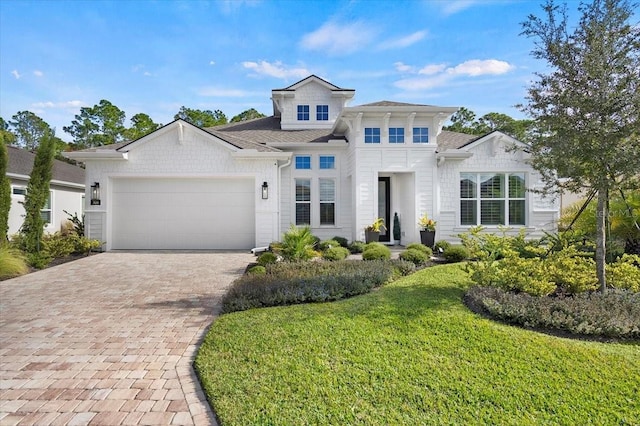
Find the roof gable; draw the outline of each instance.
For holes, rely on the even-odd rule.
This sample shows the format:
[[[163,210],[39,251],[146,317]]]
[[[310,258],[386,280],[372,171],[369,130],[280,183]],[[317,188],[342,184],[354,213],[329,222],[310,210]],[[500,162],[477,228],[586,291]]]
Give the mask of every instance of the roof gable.
[[[315,82],[320,84],[329,90],[336,91],[354,91],[353,89],[349,89],[341,88],[315,75],[311,75],[285,88],[277,89],[273,89],[274,92],[283,91],[293,91],[303,86],[312,82]]]

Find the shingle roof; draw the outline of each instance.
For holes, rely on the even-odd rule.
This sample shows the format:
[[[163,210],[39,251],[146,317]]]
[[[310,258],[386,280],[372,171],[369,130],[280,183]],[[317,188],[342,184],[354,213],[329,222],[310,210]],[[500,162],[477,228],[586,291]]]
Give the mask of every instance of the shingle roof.
[[[433,107],[433,105],[419,104],[407,103],[391,101],[383,100],[371,103],[364,104],[356,106],[357,107],[370,107],[376,106],[374,107],[380,106],[384,107],[393,106],[418,106],[425,107],[423,106]]]
[[[22,149],[16,147],[8,146],[8,162],[7,173],[30,176],[33,166],[35,157],[35,153]],[[59,160],[54,160],[52,171],[52,179],[54,180],[72,183],[85,184],[85,170],[81,168]]]
[[[443,130],[438,137],[438,152],[441,152],[447,149],[458,149],[479,138],[479,135],[474,135],[462,133]]]
[[[316,129],[282,130],[280,127],[280,118],[272,116],[235,123],[204,129],[208,132],[232,143],[237,142],[258,144],[262,145],[272,143],[321,143],[336,139],[341,140],[345,140],[345,136],[339,136],[333,135],[328,129]]]

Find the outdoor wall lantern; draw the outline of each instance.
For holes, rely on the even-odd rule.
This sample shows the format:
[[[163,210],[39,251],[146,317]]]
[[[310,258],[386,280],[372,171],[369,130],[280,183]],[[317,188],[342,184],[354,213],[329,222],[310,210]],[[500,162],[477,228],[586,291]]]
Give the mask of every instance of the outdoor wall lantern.
[[[98,182],[94,182],[94,185],[91,185],[91,197],[90,204],[93,205],[99,205],[101,204],[100,195],[100,186]]]
[[[262,199],[268,199],[268,185],[266,181],[264,182],[263,183],[261,188],[262,190]]]

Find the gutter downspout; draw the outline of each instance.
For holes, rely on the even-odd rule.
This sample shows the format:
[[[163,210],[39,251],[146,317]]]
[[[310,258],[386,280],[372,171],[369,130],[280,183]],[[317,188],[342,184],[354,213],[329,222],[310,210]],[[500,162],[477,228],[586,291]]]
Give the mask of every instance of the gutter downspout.
[[[281,193],[281,188],[282,184],[281,179],[281,170],[285,167],[289,166],[292,162],[293,155],[291,155],[287,161],[281,165],[278,166],[277,177],[278,183],[278,187],[277,214],[277,239],[281,234]]]

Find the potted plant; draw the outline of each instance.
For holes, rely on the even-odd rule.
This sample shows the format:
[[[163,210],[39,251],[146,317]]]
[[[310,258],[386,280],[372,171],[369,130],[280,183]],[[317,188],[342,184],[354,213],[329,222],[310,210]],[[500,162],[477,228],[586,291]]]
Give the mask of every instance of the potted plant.
[[[365,241],[366,243],[379,241],[379,235],[381,230],[385,230],[387,229],[384,223],[384,218],[376,218],[374,222],[366,227],[365,228]]]
[[[420,218],[418,222],[420,228],[421,243],[426,246],[432,248],[434,245],[435,239],[436,225],[436,221],[429,218],[425,212]]]
[[[397,213],[395,211],[394,216],[393,237],[395,241],[395,244],[398,245],[400,244],[401,236],[401,227],[399,217]]]

